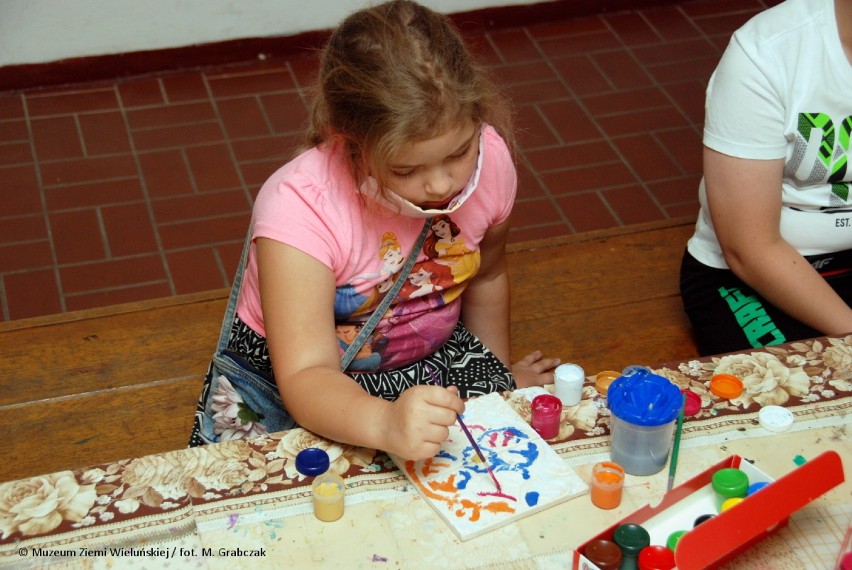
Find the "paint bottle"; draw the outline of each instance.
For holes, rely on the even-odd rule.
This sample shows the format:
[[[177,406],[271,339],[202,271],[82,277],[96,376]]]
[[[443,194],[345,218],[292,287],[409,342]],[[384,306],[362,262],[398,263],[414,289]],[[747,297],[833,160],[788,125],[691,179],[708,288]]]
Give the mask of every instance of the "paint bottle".
[[[551,439],[557,436],[559,432],[562,408],[562,402],[558,397],[548,394],[542,394],[537,396],[532,400],[531,407],[531,424],[534,430],[544,439]]]
[[[643,548],[638,557],[638,566],[639,570],[670,570],[675,568],[674,552],[666,547],[659,545],[651,545]]]
[[[713,474],[711,483],[717,497],[717,507],[721,513],[722,504],[728,499],[745,497],[749,486],[748,476],[741,470],[734,468],[721,468]]]
[[[612,509],[618,507],[621,503],[624,479],[624,471],[618,464],[608,461],[604,461],[594,465],[592,472],[592,485],[590,494],[592,503],[599,508],[604,509]]]
[[[638,570],[638,556],[642,549],[650,545],[650,536],[647,530],[640,525],[627,523],[620,525],[614,530],[613,537],[613,541],[620,549],[622,553],[622,561],[620,566],[620,570]]]
[[[555,394],[560,400],[563,406],[575,406],[579,404],[582,398],[582,391],[585,380],[585,374],[583,369],[575,364],[568,363],[557,366],[554,372],[555,390]]]
[[[769,485],[769,482],[756,482],[751,484],[750,484],[747,490],[746,495],[747,497],[752,495],[752,494]]]
[[[296,455],[296,470],[306,477],[313,477],[312,486],[312,497],[314,514],[320,521],[329,522],[339,519],[343,515],[344,505],[345,484],[343,478],[336,474],[328,472],[330,461],[327,452],[318,448],[306,448]]]
[[[622,553],[620,548],[612,541],[599,539],[589,542],[585,547],[583,553],[586,558],[601,570],[619,570],[622,560]]]
[[[715,516],[714,514],[708,513],[706,514],[700,515],[700,516],[696,518],[693,524],[693,528],[694,528],[703,523],[709,520]]]

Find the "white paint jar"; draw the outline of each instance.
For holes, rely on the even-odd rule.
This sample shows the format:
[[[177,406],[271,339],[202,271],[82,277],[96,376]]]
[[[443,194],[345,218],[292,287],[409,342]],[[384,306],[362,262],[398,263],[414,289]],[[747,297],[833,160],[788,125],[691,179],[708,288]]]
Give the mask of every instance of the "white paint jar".
[[[579,404],[582,398],[582,390],[585,380],[585,374],[583,369],[575,364],[568,363],[557,366],[554,372],[555,390],[555,394],[561,401],[564,406],[574,406]]]

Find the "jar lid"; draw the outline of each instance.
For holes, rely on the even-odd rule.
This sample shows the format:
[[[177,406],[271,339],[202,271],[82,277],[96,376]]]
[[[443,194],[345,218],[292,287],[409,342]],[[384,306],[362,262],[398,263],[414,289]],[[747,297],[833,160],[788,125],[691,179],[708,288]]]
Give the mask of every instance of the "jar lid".
[[[711,392],[720,398],[731,399],[738,397],[743,392],[743,383],[741,379],[733,375],[727,374],[716,374],[711,378],[710,385]]]
[[[624,554],[631,556],[637,556],[642,549],[650,545],[650,536],[648,531],[643,527],[636,524],[629,523],[618,526],[615,530],[613,536],[613,540],[621,549]]]
[[[747,473],[735,468],[722,468],[715,472],[712,477],[712,487],[718,493],[727,497],[744,496],[747,491],[749,483]]]
[[[639,568],[650,570],[670,570],[675,567],[674,552],[667,547],[659,545],[651,545],[643,549],[640,553],[638,559]]]
[[[595,382],[595,388],[601,395],[606,396],[609,388],[613,381],[619,377],[621,373],[609,370],[597,372]]]
[[[783,432],[788,430],[794,424],[794,418],[792,413],[787,409],[783,407],[774,405],[765,406],[759,411],[758,416],[759,422],[761,426],[770,431],[777,432]]]
[[[715,515],[711,513],[707,513],[699,516],[696,518],[693,524],[693,528],[701,524],[714,517]]]
[[[685,405],[684,412],[686,416],[692,416],[698,413],[701,409],[702,405],[700,396],[694,392],[688,389],[681,390],[685,397]]]
[[[330,464],[330,460],[326,451],[318,448],[306,448],[297,454],[296,459],[296,468],[298,472],[307,477],[314,477],[327,471]]]
[[[678,387],[666,378],[643,370],[639,370],[628,375],[622,375],[610,385],[607,394],[607,404],[612,414],[622,421],[644,427],[664,425],[674,421],[678,416],[683,404],[683,397]]]

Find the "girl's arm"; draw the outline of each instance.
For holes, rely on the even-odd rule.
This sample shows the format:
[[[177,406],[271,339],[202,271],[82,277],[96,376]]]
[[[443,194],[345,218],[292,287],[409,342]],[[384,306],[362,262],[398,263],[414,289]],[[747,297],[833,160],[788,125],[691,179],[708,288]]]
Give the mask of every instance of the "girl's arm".
[[[462,301],[462,319],[467,329],[481,340],[512,372],[519,387],[548,384],[553,382],[552,369],[560,362],[556,359],[544,358],[538,350],[513,365],[510,346],[510,287],[505,255],[505,247],[510,222],[506,221],[488,230],[480,245],[480,267],[478,273],[465,290]]]
[[[280,394],[287,410],[301,426],[319,435],[338,442],[384,450],[408,459],[418,460],[434,456],[449,433],[448,428],[464,410],[464,403],[453,391],[434,386],[417,386],[407,390],[394,403],[369,395],[357,383],[340,371],[340,357],[334,319],[335,283],[333,273],[316,259],[294,248],[273,240],[258,238],[256,242],[261,301],[270,356]]]
[[[833,290],[803,256],[780,235],[781,193],[784,159],[751,160],[732,157],[704,147],[704,174],[709,211],[726,261],[733,272],[777,307],[798,320],[826,334],[840,334],[852,331],[852,310]]]

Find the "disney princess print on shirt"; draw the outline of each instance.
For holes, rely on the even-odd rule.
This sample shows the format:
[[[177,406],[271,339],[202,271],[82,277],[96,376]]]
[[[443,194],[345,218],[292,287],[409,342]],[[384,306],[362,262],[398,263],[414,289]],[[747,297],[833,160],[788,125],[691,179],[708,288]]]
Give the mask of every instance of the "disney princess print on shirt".
[[[427,258],[415,263],[398,296],[350,365],[350,371],[372,371],[399,367],[418,360],[435,351],[448,339],[460,315],[460,297],[469,282],[478,272],[480,261],[480,251],[466,246],[462,230],[449,216],[442,214],[433,219],[422,250]],[[336,333],[342,354],[357,335],[360,327],[390,287],[405,261],[401,247],[394,232],[384,232],[377,254],[378,271],[359,275],[346,284],[337,288],[335,301]]]

